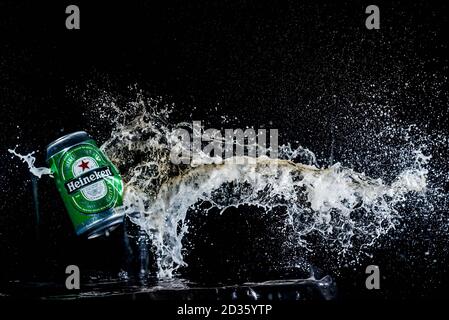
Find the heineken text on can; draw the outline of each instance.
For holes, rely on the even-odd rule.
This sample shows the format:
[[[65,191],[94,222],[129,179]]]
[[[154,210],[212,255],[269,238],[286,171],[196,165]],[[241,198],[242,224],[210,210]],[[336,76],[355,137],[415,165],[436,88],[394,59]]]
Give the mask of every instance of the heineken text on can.
[[[123,192],[123,184],[117,169],[86,132],[79,131],[60,138],[50,144],[47,148],[47,158],[57,186],[78,235],[86,235],[89,239],[103,234],[114,228],[123,221],[123,214],[121,209]]]

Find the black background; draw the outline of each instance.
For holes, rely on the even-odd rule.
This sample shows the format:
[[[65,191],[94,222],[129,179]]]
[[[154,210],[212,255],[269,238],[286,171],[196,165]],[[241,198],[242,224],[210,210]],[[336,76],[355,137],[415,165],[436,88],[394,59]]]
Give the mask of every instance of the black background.
[[[38,181],[42,215],[37,241],[30,177],[25,167],[7,153],[7,149],[19,145],[17,149],[21,153],[37,150],[38,161],[43,166],[43,152],[47,143],[64,134],[79,130],[89,130],[101,143],[108,135],[109,129],[91,125],[89,102],[103,90],[119,96],[132,96],[134,84],[150,96],[160,96],[176,105],[175,116],[184,119],[192,113],[194,119],[207,119],[210,124],[219,124],[221,114],[235,116],[234,127],[249,125],[279,127],[281,142],[299,140],[300,144],[314,150],[322,161],[330,156],[329,147],[331,143],[330,122],[352,112],[335,106],[344,101],[364,102],[373,82],[385,93],[380,98],[392,103],[398,119],[448,132],[447,82],[441,82],[447,75],[447,5],[424,1],[376,3],[381,9],[381,30],[366,30],[365,23],[367,1],[335,3],[291,1],[283,2],[240,1],[202,2],[190,1],[168,2],[97,2],[77,1],[81,11],[81,30],[65,29],[65,8],[70,2],[41,2],[31,4],[1,1],[0,6],[0,136],[1,156],[0,246],[2,279],[64,279],[64,265],[75,262],[85,268],[117,272],[123,262],[120,237],[87,243],[76,238],[59,197],[50,178]],[[439,264],[428,268],[425,261],[417,262],[399,257],[398,252],[412,253],[422,249],[408,244],[407,237],[417,231],[413,228],[389,251],[380,252],[365,264],[378,264],[385,270],[381,293],[364,290],[364,265],[341,272],[339,286],[342,298],[377,298],[444,297],[447,284],[447,252],[440,257]],[[242,226],[236,237],[220,247],[224,255],[250,259],[247,255],[263,245],[251,247],[257,237]],[[203,236],[208,238],[226,222],[233,227],[252,221],[260,231],[266,232],[266,226],[251,215],[244,219],[237,211],[224,218],[213,218]],[[344,162],[345,132],[341,131],[333,157]],[[202,249],[219,275],[221,261],[206,247]],[[352,168],[364,170],[363,164],[353,161]],[[447,243],[443,241],[438,248],[445,248]],[[404,81],[410,81],[410,87],[404,87]],[[439,242],[430,235],[428,241]]]

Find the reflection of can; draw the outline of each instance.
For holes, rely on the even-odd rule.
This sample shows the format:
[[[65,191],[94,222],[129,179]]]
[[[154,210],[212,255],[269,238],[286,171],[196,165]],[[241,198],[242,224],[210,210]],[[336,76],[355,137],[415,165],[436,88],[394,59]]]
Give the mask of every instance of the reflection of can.
[[[47,148],[47,161],[50,167],[56,183],[74,226],[77,234],[93,238],[109,232],[123,222],[123,212],[116,207],[122,206],[123,184],[117,169],[86,132],[80,131],[62,137],[49,144]]]

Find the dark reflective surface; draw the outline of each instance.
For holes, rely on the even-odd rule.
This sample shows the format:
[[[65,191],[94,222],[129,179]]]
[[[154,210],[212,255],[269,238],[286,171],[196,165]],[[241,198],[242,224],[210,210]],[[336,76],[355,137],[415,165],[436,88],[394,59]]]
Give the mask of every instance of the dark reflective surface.
[[[272,281],[256,283],[245,283],[240,285],[218,286],[203,286],[180,279],[161,281],[147,279],[146,281],[129,279],[125,280],[117,278],[101,279],[94,279],[82,284],[81,290],[67,290],[63,285],[55,283],[11,281],[0,290],[0,299],[20,299],[24,298],[33,299],[58,300],[85,299],[106,299],[155,300],[182,300],[237,301],[309,301],[330,300],[335,298],[336,290],[335,284],[329,276],[320,280],[306,279],[299,279]]]

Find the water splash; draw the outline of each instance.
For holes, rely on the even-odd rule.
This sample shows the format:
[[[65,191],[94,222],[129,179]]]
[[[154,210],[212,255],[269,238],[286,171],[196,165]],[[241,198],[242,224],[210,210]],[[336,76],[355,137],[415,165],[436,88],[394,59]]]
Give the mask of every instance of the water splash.
[[[235,157],[224,159],[217,159],[204,154],[198,155],[195,165],[176,165],[170,162],[170,150],[179,146],[171,133],[180,126],[189,127],[186,123],[170,124],[168,118],[171,111],[170,107],[160,107],[162,100],[140,97],[138,101],[123,107],[124,112],[114,104],[112,109],[119,112],[112,121],[115,126],[110,137],[101,147],[120,168],[126,182],[125,203],[132,221],[148,233],[155,248],[159,277],[171,277],[180,266],[185,266],[183,239],[189,228],[186,218],[188,211],[201,204],[208,204],[201,210],[205,213],[213,208],[223,213],[229,208],[247,205],[263,208],[266,213],[281,208],[287,213],[284,224],[292,229],[296,239],[294,244],[312,251],[317,241],[310,241],[311,237],[321,237],[324,245],[331,244],[339,256],[353,256],[355,260],[360,252],[368,248],[397,225],[401,215],[396,206],[406,200],[409,193],[424,194],[426,190],[429,156],[418,150],[414,153],[415,159],[388,183],[380,178],[374,179],[337,163],[329,167],[319,168],[316,163],[316,156],[309,150],[301,147],[293,148],[289,144],[281,146],[278,160],[265,157],[239,159]]]
[[[34,151],[28,154],[24,155],[22,155],[16,152],[15,149],[8,149],[8,152],[19,158],[23,162],[27,164],[30,172],[31,173],[38,178],[41,178],[42,175],[50,175],[52,174],[50,168],[44,167],[35,167],[34,162],[35,164],[36,158],[32,155],[34,155]]]
[[[351,250],[356,239],[366,246],[372,245],[377,238],[385,234],[393,227],[398,215],[395,206],[399,201],[403,201],[405,194],[411,191],[422,192],[426,186],[425,171],[413,170],[405,172],[390,185],[385,185],[381,179],[374,180],[336,164],[329,168],[320,170],[314,167],[294,163],[290,161],[259,158],[256,163],[244,165],[235,164],[234,159],[230,158],[219,165],[205,165],[192,169],[168,181],[162,185],[155,199],[149,199],[146,194],[130,188],[126,202],[134,209],[137,205],[140,215],[132,219],[150,235],[157,250],[160,276],[171,276],[178,266],[184,265],[182,253],[182,239],[187,231],[186,214],[191,207],[200,202],[208,202],[211,206],[224,212],[227,208],[248,205],[261,207],[267,212],[276,207],[284,207],[288,215],[285,223],[292,226],[297,234],[298,245],[308,246],[307,242],[301,241],[309,234],[316,233],[339,244],[342,251]]]

